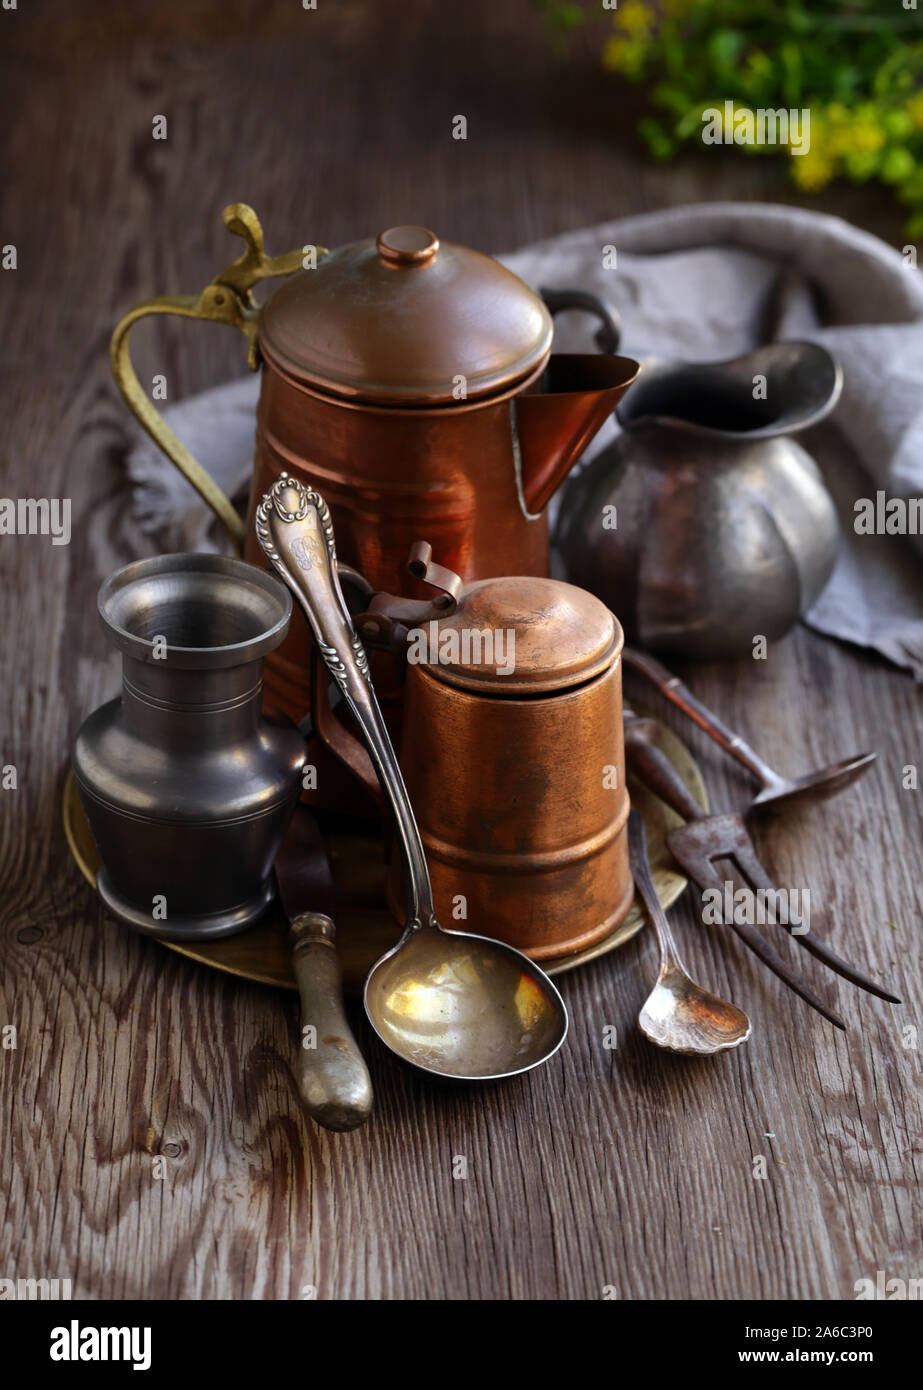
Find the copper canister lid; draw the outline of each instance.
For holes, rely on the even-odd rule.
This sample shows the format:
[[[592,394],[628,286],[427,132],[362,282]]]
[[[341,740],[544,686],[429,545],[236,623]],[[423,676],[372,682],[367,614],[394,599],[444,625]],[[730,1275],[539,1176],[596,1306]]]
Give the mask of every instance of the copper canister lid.
[[[265,358],[299,380],[336,395],[382,405],[432,405],[491,394],[514,384],[538,368],[550,350],[553,323],[544,304],[521,280],[492,258],[458,245],[442,242],[425,227],[392,227],[373,241],[357,242],[324,255],[316,266],[285,281],[267,302],[260,317],[260,346]]]
[[[534,577],[498,577],[470,584],[463,590],[454,614],[418,629],[407,658],[425,665],[433,676],[451,685],[490,695],[536,695],[572,687],[587,681],[611,665],[621,651],[623,636],[617,620],[603,603],[585,590],[561,581]]]

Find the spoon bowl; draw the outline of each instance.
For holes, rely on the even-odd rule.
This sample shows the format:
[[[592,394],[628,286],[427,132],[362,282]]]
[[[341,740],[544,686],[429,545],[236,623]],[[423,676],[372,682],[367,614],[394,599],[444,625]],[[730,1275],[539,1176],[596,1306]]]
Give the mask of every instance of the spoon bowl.
[[[786,803],[802,795],[813,794],[821,798],[835,795],[853,783],[877,759],[877,753],[869,752],[815,770],[797,779],[778,778],[768,782],[750,803],[750,809]]]
[[[665,912],[657,896],[650,869],[644,824],[639,812],[633,808],[629,815],[629,855],[634,881],[657,937],[660,954],[660,969],[654,988],[643,1005],[638,1021],[641,1031],[655,1045],[680,1054],[709,1055],[736,1047],[750,1036],[751,1022],[742,1010],[701,987],[689,974],[682,961]]]
[[[568,1024],[563,1001],[548,977],[521,953],[492,939],[470,933],[450,932],[436,925],[417,930],[374,965],[365,984],[365,1005],[368,1016],[380,1039],[402,1059],[430,1073],[458,1080],[489,1080],[521,1073],[548,1059],[564,1043]]]
[[[738,1046],[750,1036],[751,1026],[747,1015],[737,1007],[701,987],[684,972],[675,968],[662,971],[639,1016],[639,1027],[648,1039],[659,1047],[687,1055],[709,1055]]]

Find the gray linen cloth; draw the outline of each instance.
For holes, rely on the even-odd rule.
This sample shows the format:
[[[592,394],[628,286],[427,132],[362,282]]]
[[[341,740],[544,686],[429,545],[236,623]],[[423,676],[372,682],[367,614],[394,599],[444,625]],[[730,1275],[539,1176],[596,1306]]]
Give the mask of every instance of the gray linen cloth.
[[[911,264],[911,256],[835,217],[778,205],[711,203],[631,217],[564,234],[499,258],[533,287],[584,287],[605,296],[621,312],[623,324],[622,352],[634,357],[675,357],[701,361],[730,359],[772,339],[801,338],[821,342],[840,360],[845,388],[830,425],[813,430],[804,440],[821,467],[840,514],[844,539],[832,579],[805,619],[815,630],[874,650],[923,679],[923,537],[855,535],[855,502],[883,490],[889,499],[923,496],[923,273]],[[251,467],[258,378],[250,375],[166,409],[167,421],[230,495],[245,494]],[[205,505],[146,437],[129,454],[135,512],[142,526],[175,549],[224,549],[221,533]],[[560,315],[554,342],[560,350],[591,351],[596,324],[587,315]],[[611,441],[617,428],[613,417],[599,434],[584,462]]]

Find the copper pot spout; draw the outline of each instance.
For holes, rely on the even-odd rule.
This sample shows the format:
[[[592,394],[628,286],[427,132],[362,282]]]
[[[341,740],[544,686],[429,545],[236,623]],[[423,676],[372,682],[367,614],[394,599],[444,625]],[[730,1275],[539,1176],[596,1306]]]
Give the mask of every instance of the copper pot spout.
[[[516,424],[519,443],[523,501],[527,512],[533,515],[540,513],[638,374],[640,364],[629,358],[609,354],[589,355],[552,354],[541,392],[523,394],[515,400]]]

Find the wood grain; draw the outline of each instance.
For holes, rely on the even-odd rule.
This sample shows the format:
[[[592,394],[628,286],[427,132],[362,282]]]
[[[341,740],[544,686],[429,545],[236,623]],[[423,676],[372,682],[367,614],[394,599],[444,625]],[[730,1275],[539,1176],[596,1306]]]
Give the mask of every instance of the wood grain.
[[[2,578],[0,761],[17,765],[18,790],[0,792],[0,1023],[17,1025],[18,1048],[0,1052],[0,1276],[72,1278],[77,1297],[297,1298],[312,1285],[320,1298],[599,1298],[612,1285],[620,1298],[851,1298],[859,1276],[921,1274],[921,1053],[903,1045],[902,1027],[921,1027],[921,792],[901,791],[902,766],[922,761],[919,691],[883,663],[800,630],[773,649],[769,661],[682,673],[784,770],[799,770],[872,745],[881,761],[851,795],[756,827],[757,844],[780,883],[810,887],[837,949],[893,979],[906,1003],[894,1010],[803,967],[855,1023],[841,1038],[717,929],[698,927],[688,901],[675,911],[678,933],[696,973],[751,1011],[755,1035],[743,1050],[706,1063],[660,1055],[635,1034],[634,1019],[655,966],[648,936],[561,983],[573,1018],[570,1044],[546,1069],[493,1089],[439,1089],[392,1065],[356,1018],[377,1087],[377,1112],[366,1131],[332,1137],[302,1120],[294,1074],[296,1004],[281,994],[222,978],[122,932],[106,918],[67,856],[58,810],[66,760],[79,722],[116,685],[117,667],[96,625],[94,590],[113,567],[156,547],[133,526],[120,461],[130,430],[107,367],[107,338],[120,312],[147,294],[198,289],[231,257],[220,207],[241,197],[258,207],[273,251],[313,239],[332,246],[400,221],[425,222],[449,238],[497,251],[594,220],[702,198],[793,198],[775,164],[721,156],[653,169],[633,144],[631,109],[599,67],[595,41],[580,38],[566,62],[551,58],[527,0],[470,6],[342,0],[310,12],[287,0],[189,0],[135,7],[39,0],[2,15],[0,242],[17,244],[20,268],[0,274],[1,492],[73,498],[73,542],[64,548],[40,537],[0,538]],[[172,396],[187,394],[243,370],[243,340],[214,328],[168,324],[139,330],[136,355],[142,381],[163,370]],[[824,203],[900,244],[899,219],[884,197],[847,189]],[[746,783],[698,733],[689,734],[717,805],[742,802]],[[450,139],[454,114],[468,114],[468,142]],[[169,140],[151,140],[153,115],[168,115]],[[604,1025],[617,1027],[617,1049],[603,1048]],[[756,1156],[767,1157],[767,1178],[753,1178]]]

